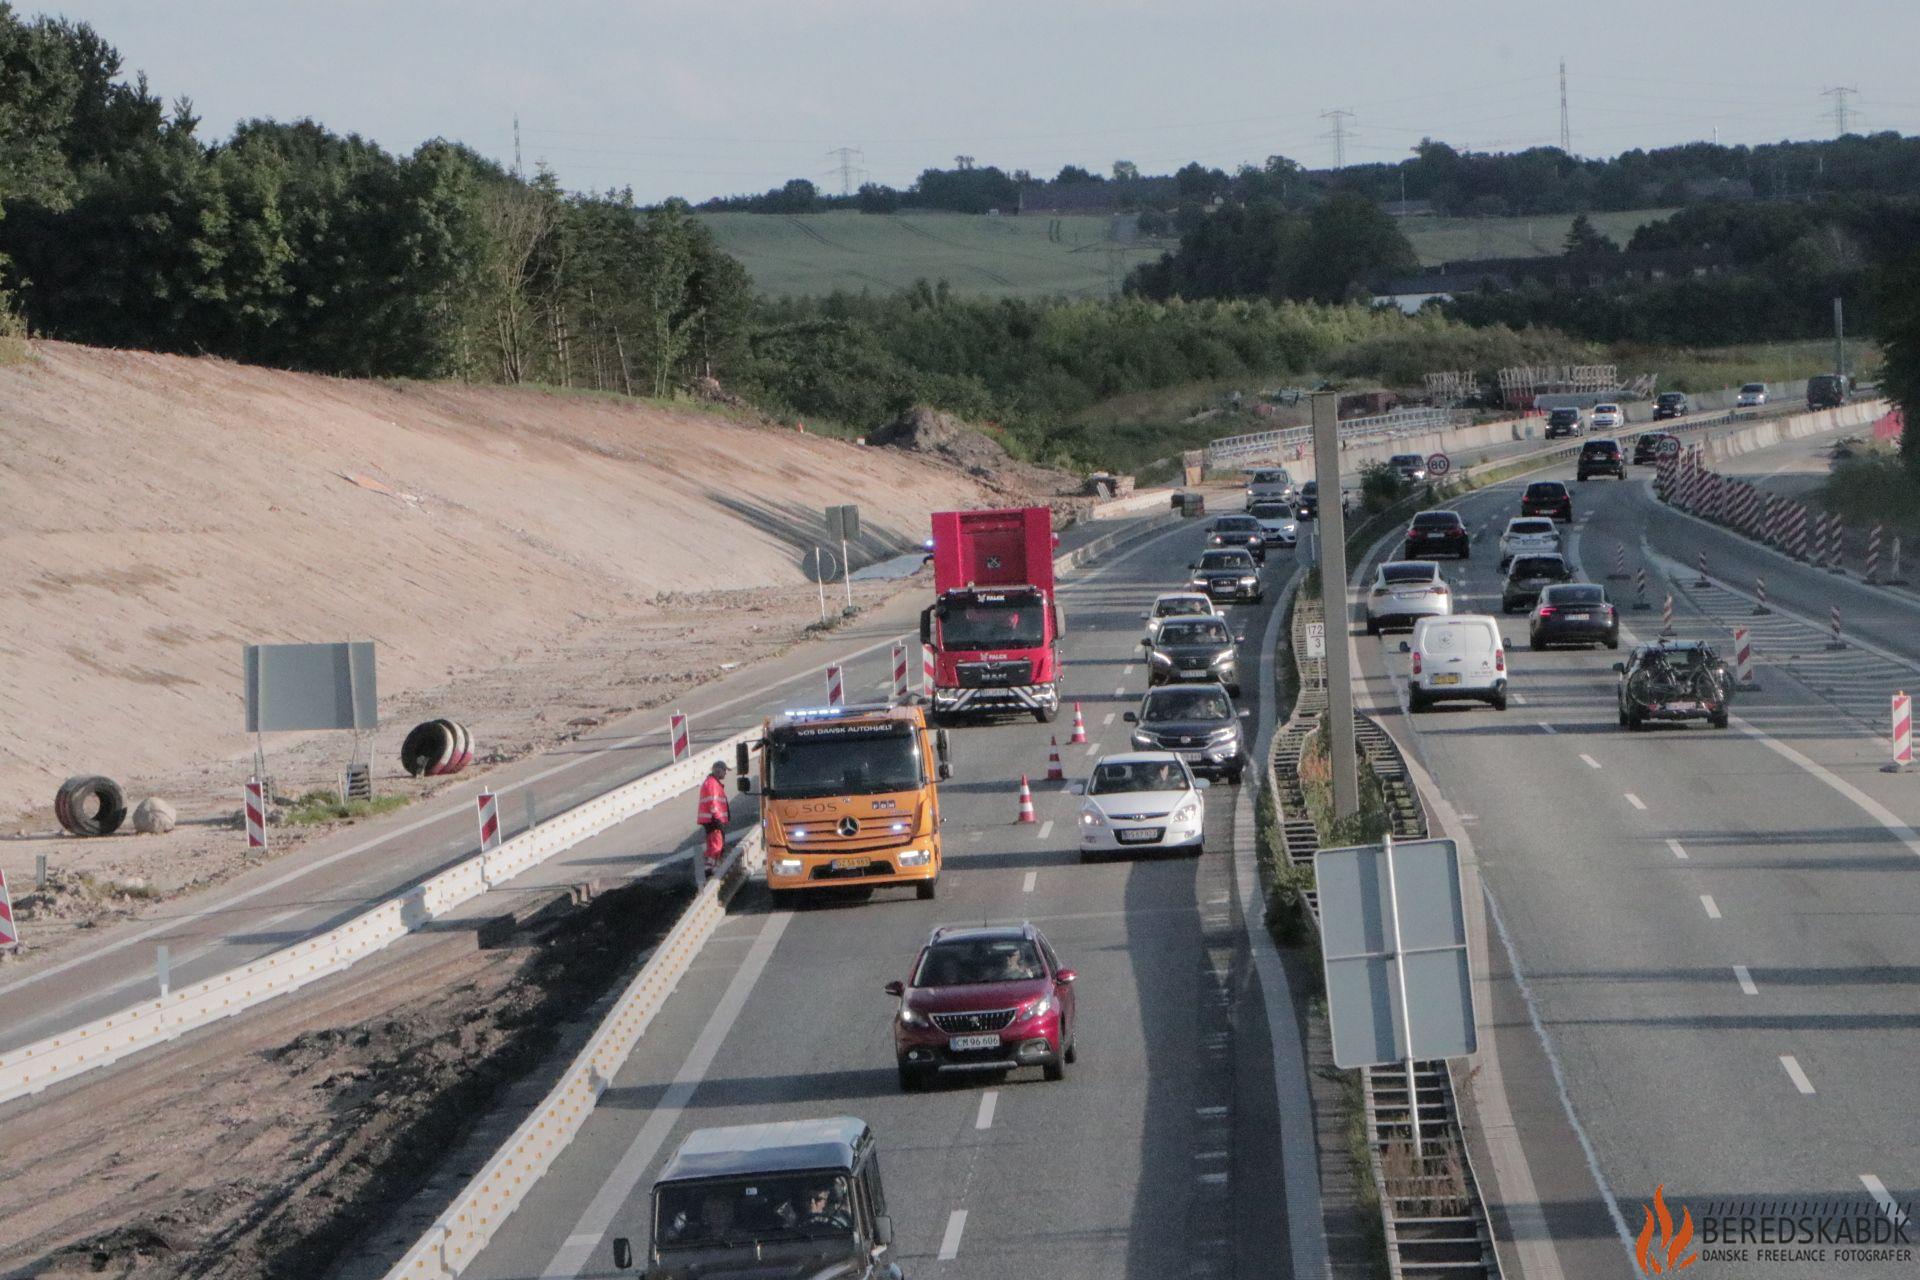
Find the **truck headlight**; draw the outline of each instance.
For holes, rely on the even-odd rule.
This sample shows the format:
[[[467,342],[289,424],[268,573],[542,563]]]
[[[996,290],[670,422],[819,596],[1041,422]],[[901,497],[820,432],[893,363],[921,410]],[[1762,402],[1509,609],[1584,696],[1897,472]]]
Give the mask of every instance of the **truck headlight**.
[[[795,858],[781,858],[773,860],[771,864],[775,874],[783,876],[795,876],[801,874],[803,867],[802,860]]]
[[[925,849],[915,849],[900,852],[896,859],[898,865],[902,867],[917,867],[926,865],[930,862],[931,850]]]

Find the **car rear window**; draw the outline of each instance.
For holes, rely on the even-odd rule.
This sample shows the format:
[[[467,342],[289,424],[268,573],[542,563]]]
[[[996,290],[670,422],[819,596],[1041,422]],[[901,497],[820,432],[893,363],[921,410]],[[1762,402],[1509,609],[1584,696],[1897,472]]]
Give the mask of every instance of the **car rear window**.
[[[1386,565],[1382,567],[1383,580],[1389,583],[1407,583],[1433,581],[1438,575],[1437,565],[1406,562]]]
[[[1545,518],[1528,518],[1511,521],[1508,532],[1512,534],[1522,534],[1531,535],[1555,533],[1556,528],[1552,521]]]
[[[1560,604],[1598,604],[1604,602],[1604,592],[1600,586],[1587,584],[1574,584],[1551,587],[1543,594],[1543,600],[1549,603]]]
[[[1210,605],[1205,599],[1197,597],[1181,597],[1158,601],[1155,611],[1157,616],[1163,617],[1208,614],[1212,612]]]
[[[1423,461],[1419,455],[1404,454],[1400,455],[1394,455],[1389,458],[1389,465],[1398,466],[1418,465]]]
[[[1547,498],[1558,498],[1566,495],[1565,485],[1559,482],[1536,482],[1530,484],[1526,492],[1528,497],[1536,499]]]
[[[1612,454],[1618,452],[1618,444],[1614,439],[1590,441],[1583,446],[1583,453],[1590,454]]]
[[[1565,563],[1559,556],[1532,555],[1516,557],[1512,566],[1512,574],[1516,577],[1556,576],[1565,573]]]
[[[1418,512],[1412,521],[1415,528],[1449,528],[1460,527],[1463,521],[1457,513],[1449,511]]]

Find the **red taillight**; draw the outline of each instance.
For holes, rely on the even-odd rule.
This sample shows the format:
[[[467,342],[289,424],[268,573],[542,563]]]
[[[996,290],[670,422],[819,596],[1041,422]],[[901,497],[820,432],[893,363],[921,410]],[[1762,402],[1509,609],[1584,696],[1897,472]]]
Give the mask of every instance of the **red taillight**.
[[[1417,676],[1422,673],[1422,660],[1420,652],[1416,650],[1411,654],[1411,670],[1413,675]]]
[[[1505,672],[1504,652],[1501,648],[1494,651],[1494,666],[1496,671],[1501,672]]]
[[[1544,618],[1552,616],[1556,612],[1556,608],[1552,606],[1541,606],[1538,611],[1540,617]]]

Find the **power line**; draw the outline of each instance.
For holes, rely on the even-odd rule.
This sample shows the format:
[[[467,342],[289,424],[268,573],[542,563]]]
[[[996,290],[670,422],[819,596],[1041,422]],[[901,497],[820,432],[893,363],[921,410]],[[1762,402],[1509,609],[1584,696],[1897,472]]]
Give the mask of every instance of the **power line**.
[[[1834,101],[1832,112],[1836,128],[1836,137],[1843,137],[1849,132],[1848,125],[1849,109],[1847,103],[1847,95],[1859,93],[1858,87],[1831,87],[1822,90],[1822,96],[1832,97]]]
[[[827,155],[838,158],[842,189],[841,193],[843,197],[853,195],[853,177],[856,170],[853,160],[856,156],[864,159],[864,153],[858,148],[843,146],[828,150]]]
[[[1332,138],[1335,154],[1335,169],[1344,168],[1346,164],[1345,152],[1347,135],[1346,121],[1354,117],[1353,111],[1342,109],[1334,109],[1320,112],[1321,118],[1333,120],[1332,128],[1329,133],[1320,136]]]
[[[1565,58],[1559,61],[1559,98],[1560,148],[1565,154],[1571,155],[1570,132]]]

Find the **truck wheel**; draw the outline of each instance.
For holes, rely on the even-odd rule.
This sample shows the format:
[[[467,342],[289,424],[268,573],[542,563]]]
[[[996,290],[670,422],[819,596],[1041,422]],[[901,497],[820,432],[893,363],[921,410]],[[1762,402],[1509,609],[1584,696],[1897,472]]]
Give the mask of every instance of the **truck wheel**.
[[[1037,723],[1046,724],[1054,722],[1058,715],[1058,705],[1051,708],[1038,709],[1033,713]]]
[[[916,883],[916,900],[925,901],[934,900],[937,892],[937,880],[927,880]]]

